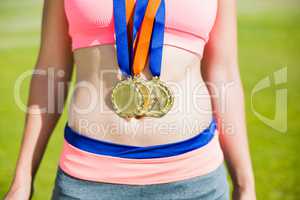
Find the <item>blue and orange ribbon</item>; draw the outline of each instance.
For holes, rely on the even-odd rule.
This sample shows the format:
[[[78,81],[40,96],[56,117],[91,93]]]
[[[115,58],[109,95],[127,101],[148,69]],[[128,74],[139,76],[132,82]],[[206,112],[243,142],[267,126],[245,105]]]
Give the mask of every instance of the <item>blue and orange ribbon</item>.
[[[164,0],[138,0],[134,7],[134,0],[114,0],[114,16],[116,37],[117,55],[119,65],[122,72],[128,76],[133,75],[137,75],[142,72],[145,67],[148,55],[150,55],[150,70],[153,76],[159,76],[161,69],[162,52],[163,44],[165,20],[165,4]]]

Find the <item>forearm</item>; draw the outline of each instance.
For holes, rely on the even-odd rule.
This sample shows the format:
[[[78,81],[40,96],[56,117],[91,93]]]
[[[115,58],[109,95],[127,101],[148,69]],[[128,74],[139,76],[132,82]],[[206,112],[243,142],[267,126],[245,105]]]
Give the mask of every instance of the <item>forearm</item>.
[[[220,133],[220,140],[222,148],[235,188],[239,188],[242,190],[250,190],[254,191],[254,180],[248,144],[244,105],[244,94],[239,75],[238,67],[225,67],[224,64],[216,63],[203,62],[203,70],[204,78],[207,83],[208,88],[211,95],[213,111],[214,115],[218,122],[218,129]],[[227,65],[232,65],[236,66],[237,62],[235,60],[226,64]]]
[[[239,78],[229,83],[224,92],[224,96],[222,104],[217,100],[213,103],[216,117],[219,121],[218,122],[220,133],[220,141],[230,173],[236,188],[254,190],[254,179],[253,175],[251,162],[248,145],[247,132],[245,119],[244,104],[244,98],[243,91]],[[223,105],[222,109],[219,105]]]
[[[56,87],[53,88],[53,92],[54,96],[48,97],[49,87],[48,88],[49,81],[46,75],[33,75],[31,80],[29,97],[24,130],[23,133],[23,137],[18,160],[15,175],[15,183],[31,182],[35,175],[51,134],[61,114],[61,109],[56,109],[64,107],[63,105],[59,105],[57,92],[58,88]],[[54,86],[58,86],[58,82],[66,82],[67,80],[55,78],[53,84]],[[49,105],[53,105],[51,107],[55,108],[54,110],[49,110]],[[64,96],[66,96],[66,89]]]

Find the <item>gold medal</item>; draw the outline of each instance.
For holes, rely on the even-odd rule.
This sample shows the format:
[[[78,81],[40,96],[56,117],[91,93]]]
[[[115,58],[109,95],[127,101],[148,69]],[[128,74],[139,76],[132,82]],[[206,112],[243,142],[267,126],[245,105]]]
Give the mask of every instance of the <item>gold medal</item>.
[[[152,105],[150,109],[146,114],[145,112],[145,116],[150,117],[161,117],[167,113],[169,112],[173,105],[174,101],[174,97],[172,92],[168,86],[157,77],[154,77],[153,79],[147,82],[147,84],[149,87],[151,91]]]
[[[142,116],[147,112],[148,112],[151,107],[153,100],[152,102],[151,96],[151,92],[145,81],[139,76],[134,76],[133,80],[135,85],[138,89],[142,96],[143,100],[143,104],[141,109],[137,110],[136,115],[137,116]]]
[[[154,46],[150,46],[152,40],[152,36],[155,32],[154,36],[157,40],[155,46],[158,51],[154,55],[158,58],[150,57],[155,59],[155,66],[160,70],[161,53],[162,49],[164,28],[162,26],[154,32],[155,19],[159,15],[157,22],[163,22],[164,26],[164,15],[165,10],[164,5],[164,0],[153,1],[149,1],[145,8],[144,17],[141,24],[133,22],[141,16],[133,17],[135,5],[133,0],[126,1],[125,11],[123,6],[118,6],[119,0],[114,0],[114,14],[124,11],[126,12],[126,23],[122,16],[124,15],[114,15],[115,19],[116,31],[116,43],[118,60],[121,70],[124,74],[134,76],[119,82],[113,89],[111,97],[113,108],[119,116],[128,118],[131,117],[141,117],[145,116],[160,117],[167,113],[171,108],[173,104],[173,96],[169,88],[164,83],[160,81],[158,77],[154,77],[151,81],[145,81],[139,76],[145,67],[149,52],[149,51]],[[124,27],[119,29],[120,24]],[[134,28],[139,31],[135,33]],[[146,5],[139,4],[139,6],[145,6]],[[127,30],[124,32],[124,28]]]
[[[141,91],[141,87],[136,85],[135,81],[130,77],[128,78],[117,83],[117,84],[113,89],[111,97],[113,107],[115,111],[119,116],[127,118],[133,117],[142,110],[145,104],[143,96]]]

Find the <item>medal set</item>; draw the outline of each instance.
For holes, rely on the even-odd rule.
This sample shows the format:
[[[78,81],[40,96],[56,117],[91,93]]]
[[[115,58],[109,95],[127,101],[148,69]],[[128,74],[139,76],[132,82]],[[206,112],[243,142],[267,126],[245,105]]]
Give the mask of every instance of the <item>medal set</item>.
[[[139,0],[134,4],[134,0],[114,0],[114,15],[116,38],[118,62],[121,70],[126,76],[126,78],[117,83],[112,92],[111,98],[113,107],[116,113],[121,117],[127,118],[136,117],[161,117],[170,111],[173,105],[174,99],[173,93],[170,89],[160,78],[162,52],[165,15],[165,4],[164,0]],[[140,75],[146,64],[149,53],[149,67],[153,77],[151,80],[144,80]],[[128,27],[132,27],[132,41],[130,41],[131,30],[127,30]]]

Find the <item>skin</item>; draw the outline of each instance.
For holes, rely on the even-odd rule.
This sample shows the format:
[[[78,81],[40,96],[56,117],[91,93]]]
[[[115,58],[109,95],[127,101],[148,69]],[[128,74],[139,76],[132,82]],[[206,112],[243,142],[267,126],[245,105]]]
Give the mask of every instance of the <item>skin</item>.
[[[7,200],[29,199],[33,190],[32,184],[49,139],[61,114],[65,99],[58,95],[59,83],[67,86],[72,74],[74,64],[76,64],[77,75],[76,80],[77,85],[86,82],[97,89],[91,92],[84,87],[75,88],[69,107],[68,120],[71,127],[85,135],[102,140],[118,143],[143,146],[174,142],[189,138],[197,134],[207,127],[213,116],[218,120],[220,135],[220,141],[234,186],[233,200],[256,200],[255,193],[254,180],[248,148],[247,135],[245,122],[244,101],[243,91],[239,73],[237,55],[236,0],[219,0],[219,6],[216,21],[205,49],[202,59],[197,55],[175,47],[165,46],[164,50],[161,80],[168,82],[177,95],[174,108],[165,117],[156,119],[151,118],[133,119],[129,120],[121,119],[112,111],[108,96],[110,88],[121,78],[117,75],[117,64],[115,52],[112,45],[98,46],[80,49],[71,52],[71,41],[68,35],[68,27],[63,8],[63,1],[57,0],[45,0],[42,28],[41,45],[35,69],[53,69],[57,72],[62,70],[65,74],[56,73],[54,80],[54,99],[62,98],[61,102],[47,98],[48,90],[48,81],[47,76],[33,75],[31,81],[28,108],[22,143],[13,182],[5,198]],[[109,128],[107,134],[96,134],[90,127],[94,125],[119,128],[124,126],[137,125],[138,128],[121,134]],[[192,90],[184,88],[206,84],[208,87],[201,87],[195,91],[209,97],[198,100],[182,97],[193,96]],[[225,85],[227,99],[219,95],[219,85]],[[94,99],[96,103],[93,108],[85,113],[81,112],[83,108],[87,108]],[[49,103],[53,104],[55,109],[50,112],[42,112]],[[147,78],[151,77],[147,67],[141,75]],[[200,126],[187,127],[179,120],[192,125],[196,124]],[[168,128],[154,129],[153,126],[158,124]],[[68,89],[62,91],[63,97],[67,97]],[[185,109],[187,105],[195,106],[187,110]],[[179,87],[186,90],[176,91]],[[81,125],[84,120],[85,126]],[[225,109],[222,105],[226,103]],[[107,70],[112,72],[107,74]],[[79,112],[77,108],[82,108]]]
[[[117,143],[144,146],[154,145],[174,142],[186,139],[197,134],[209,126],[212,116],[211,107],[208,90],[203,81],[199,67],[200,63],[199,56],[183,50],[165,45],[164,50],[162,72],[160,79],[166,82],[171,83],[170,86],[176,95],[174,105],[171,111],[161,118],[135,118],[127,119],[121,118],[113,111],[110,98],[111,88],[119,81],[118,68],[114,47],[111,45],[106,45],[75,50],[74,54],[74,58],[77,68],[77,85],[81,85],[76,88],[69,107],[68,123],[70,127],[84,135],[97,139]],[[207,96],[199,101],[193,100],[193,92],[200,93]],[[147,67],[140,76],[150,79],[152,77]],[[194,88],[200,84],[200,89],[194,90],[185,88]],[[94,89],[88,89],[84,84],[88,81],[88,85]],[[125,126],[128,130],[123,130]]]

